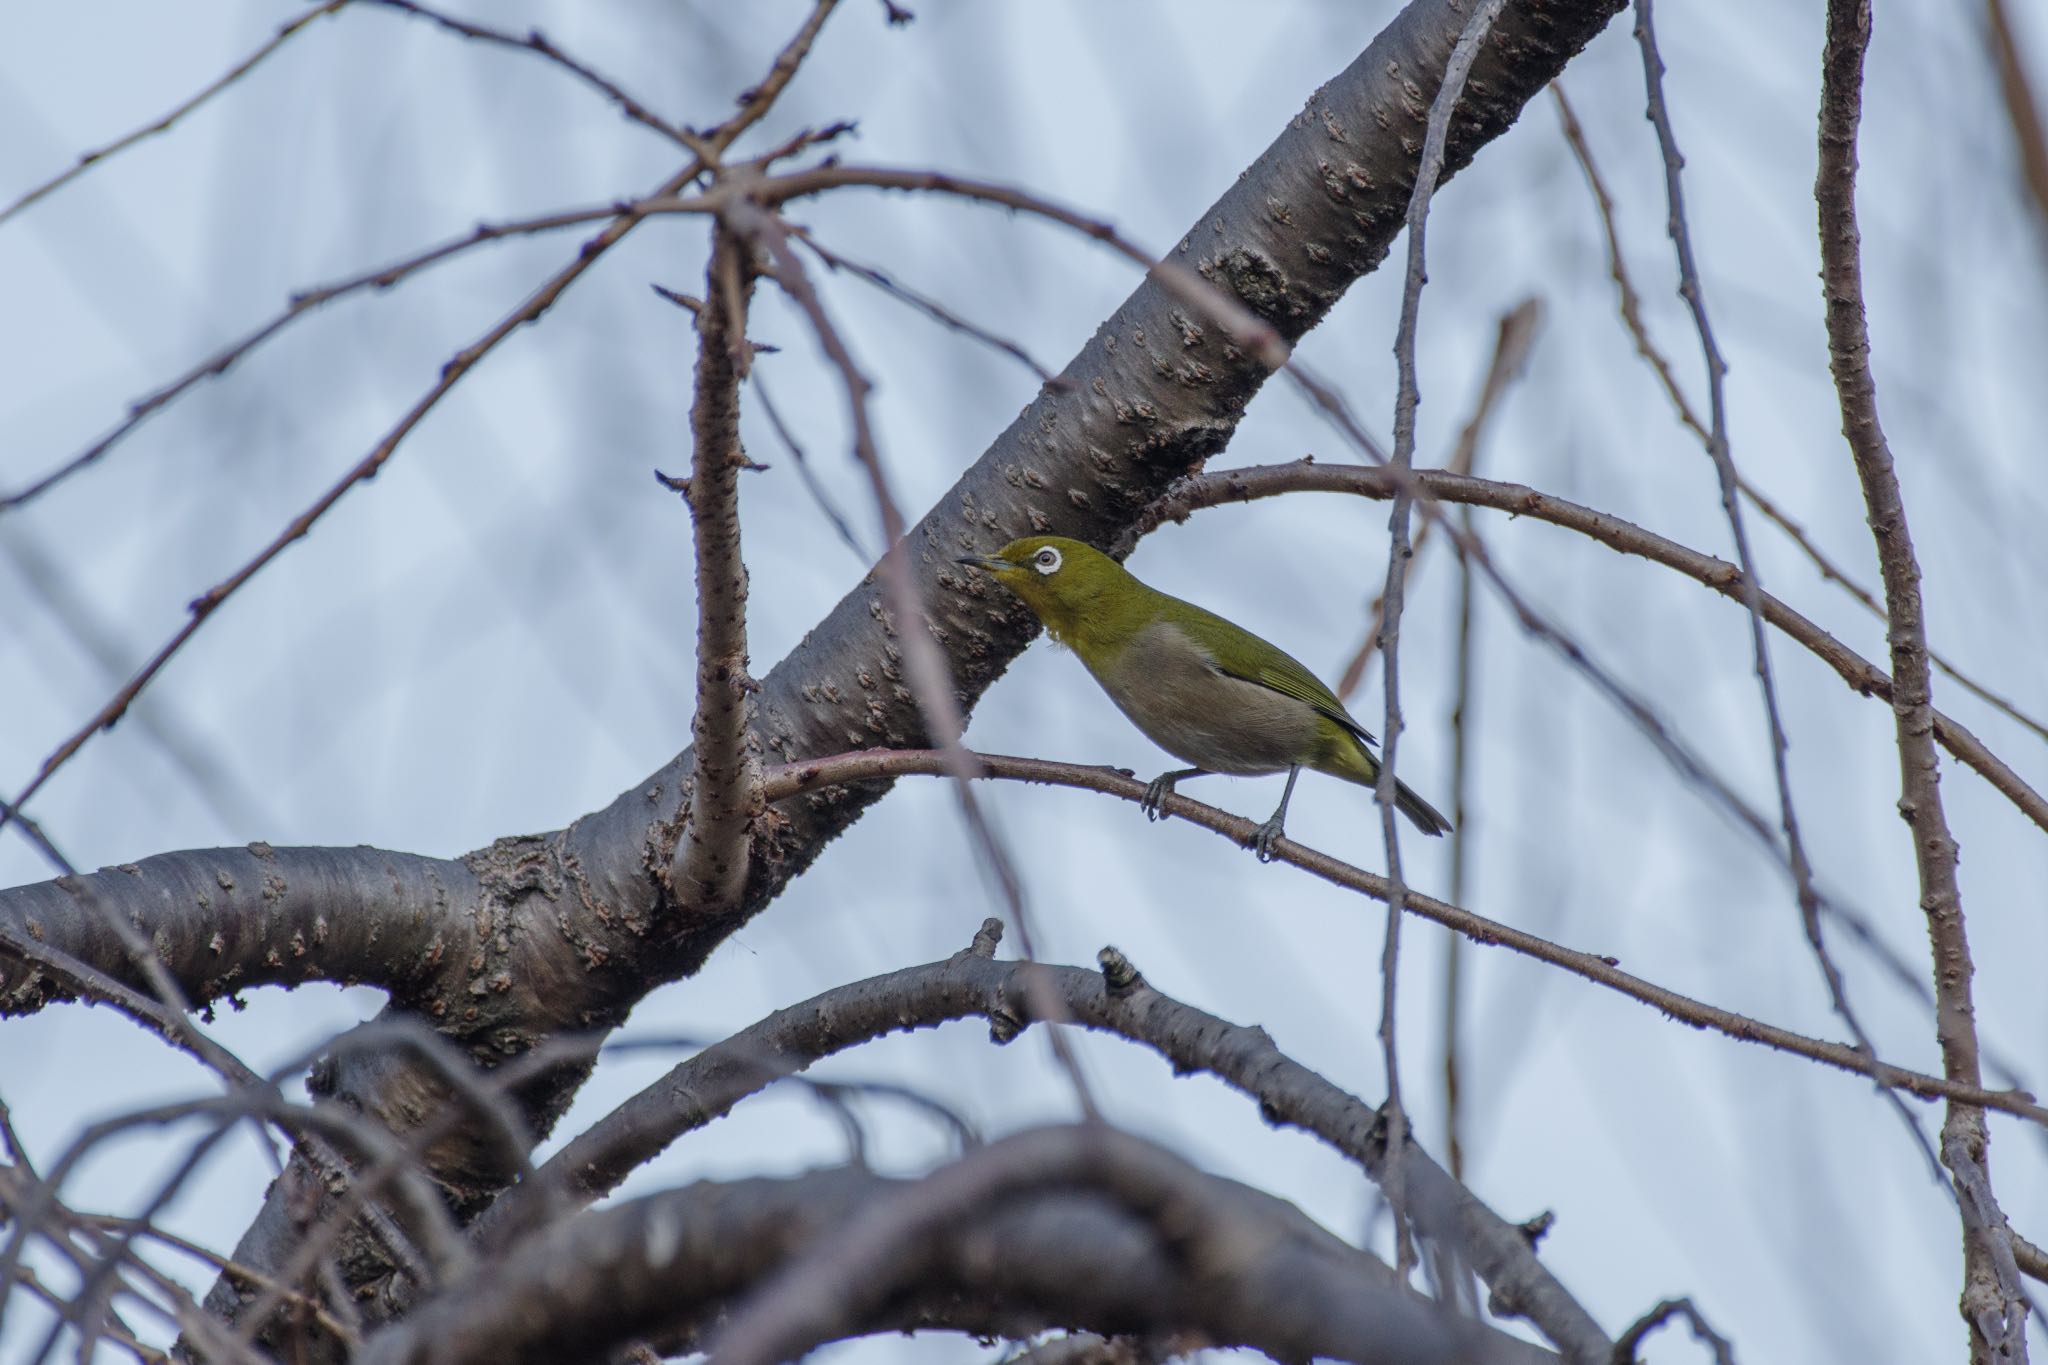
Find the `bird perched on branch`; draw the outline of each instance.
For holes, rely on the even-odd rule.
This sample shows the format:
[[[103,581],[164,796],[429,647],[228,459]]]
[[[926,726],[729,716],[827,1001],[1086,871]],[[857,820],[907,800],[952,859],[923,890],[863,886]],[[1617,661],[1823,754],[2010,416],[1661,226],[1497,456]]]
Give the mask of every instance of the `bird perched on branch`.
[[[1306,667],[1272,644],[1209,611],[1146,586],[1105,554],[1070,537],[1034,536],[1013,541],[994,555],[965,557],[956,562],[985,570],[1032,609],[1055,640],[1071,648],[1122,712],[1155,743],[1193,767],[1166,772],[1149,784],[1142,803],[1149,819],[1163,818],[1163,804],[1179,780],[1210,774],[1263,775],[1286,771],[1288,780],[1279,807],[1255,832],[1252,845],[1262,861],[1272,858],[1296,779],[1304,766],[1369,788],[1376,784],[1381,764],[1370,748],[1377,742]],[[1395,807],[1426,835],[1441,835],[1451,827],[1445,818],[1412,790],[1397,781]]]

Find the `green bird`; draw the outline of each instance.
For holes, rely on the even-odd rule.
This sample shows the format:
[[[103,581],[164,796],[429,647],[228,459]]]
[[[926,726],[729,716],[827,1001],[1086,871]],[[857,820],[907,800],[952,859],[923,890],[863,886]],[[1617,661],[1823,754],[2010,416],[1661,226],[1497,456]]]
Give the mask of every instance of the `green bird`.
[[[956,562],[985,570],[1031,608],[1053,638],[1073,651],[1120,710],[1151,740],[1192,767],[1166,772],[1149,784],[1142,803],[1149,819],[1163,818],[1163,803],[1180,780],[1215,773],[1241,775],[1289,774],[1280,806],[1254,833],[1253,846],[1262,862],[1272,858],[1296,779],[1304,767],[1372,788],[1380,771],[1374,737],[1349,714],[1335,694],[1301,663],[1270,643],[1211,612],[1147,586],[1106,555],[1070,537],[1036,536],[1014,540],[993,556],[970,556]],[[1439,836],[1450,828],[1448,820],[1414,792],[1396,781],[1396,808],[1427,835]]]

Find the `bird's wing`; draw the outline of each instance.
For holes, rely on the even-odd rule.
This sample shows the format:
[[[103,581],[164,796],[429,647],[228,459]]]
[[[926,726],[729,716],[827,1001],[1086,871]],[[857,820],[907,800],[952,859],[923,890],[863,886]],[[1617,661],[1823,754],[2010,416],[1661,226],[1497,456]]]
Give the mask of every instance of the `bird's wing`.
[[[1225,675],[1261,686],[1302,702],[1357,737],[1365,745],[1376,745],[1376,738],[1350,715],[1336,695],[1300,662],[1225,619],[1197,608],[1204,618],[1195,634],[1198,642],[1210,646],[1212,666]],[[1263,652],[1269,656],[1265,664],[1248,669],[1234,668],[1222,660],[1225,654],[1243,655]],[[1223,638],[1239,638],[1262,649],[1216,650],[1211,643],[1200,638],[1205,635]]]

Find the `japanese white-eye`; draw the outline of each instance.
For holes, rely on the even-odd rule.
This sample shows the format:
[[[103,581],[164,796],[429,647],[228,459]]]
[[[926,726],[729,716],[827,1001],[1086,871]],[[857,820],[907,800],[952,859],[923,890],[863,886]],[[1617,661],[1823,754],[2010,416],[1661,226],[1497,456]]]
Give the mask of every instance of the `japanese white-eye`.
[[[1149,818],[1161,818],[1164,801],[1179,780],[1214,773],[1244,775],[1289,774],[1279,807],[1255,832],[1253,846],[1263,861],[1271,858],[1300,769],[1305,767],[1371,788],[1380,771],[1373,738],[1314,674],[1280,648],[1205,609],[1155,590],[1095,548],[1065,537],[1036,536],[1014,540],[993,556],[970,556],[956,561],[986,571],[1033,610],[1053,638],[1073,650],[1111,699],[1152,741],[1193,767],[1166,772],[1148,786],[1143,805]],[[1427,835],[1442,835],[1450,822],[1404,784],[1396,784],[1396,808]]]

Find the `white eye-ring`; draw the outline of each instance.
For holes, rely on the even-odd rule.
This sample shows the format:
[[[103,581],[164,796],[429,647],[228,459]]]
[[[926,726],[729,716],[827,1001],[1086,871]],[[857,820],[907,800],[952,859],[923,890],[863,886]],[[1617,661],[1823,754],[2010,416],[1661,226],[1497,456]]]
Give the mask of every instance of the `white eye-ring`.
[[[1033,565],[1038,573],[1045,576],[1050,576],[1060,568],[1062,561],[1061,553],[1055,548],[1048,546],[1041,548],[1032,558]]]

